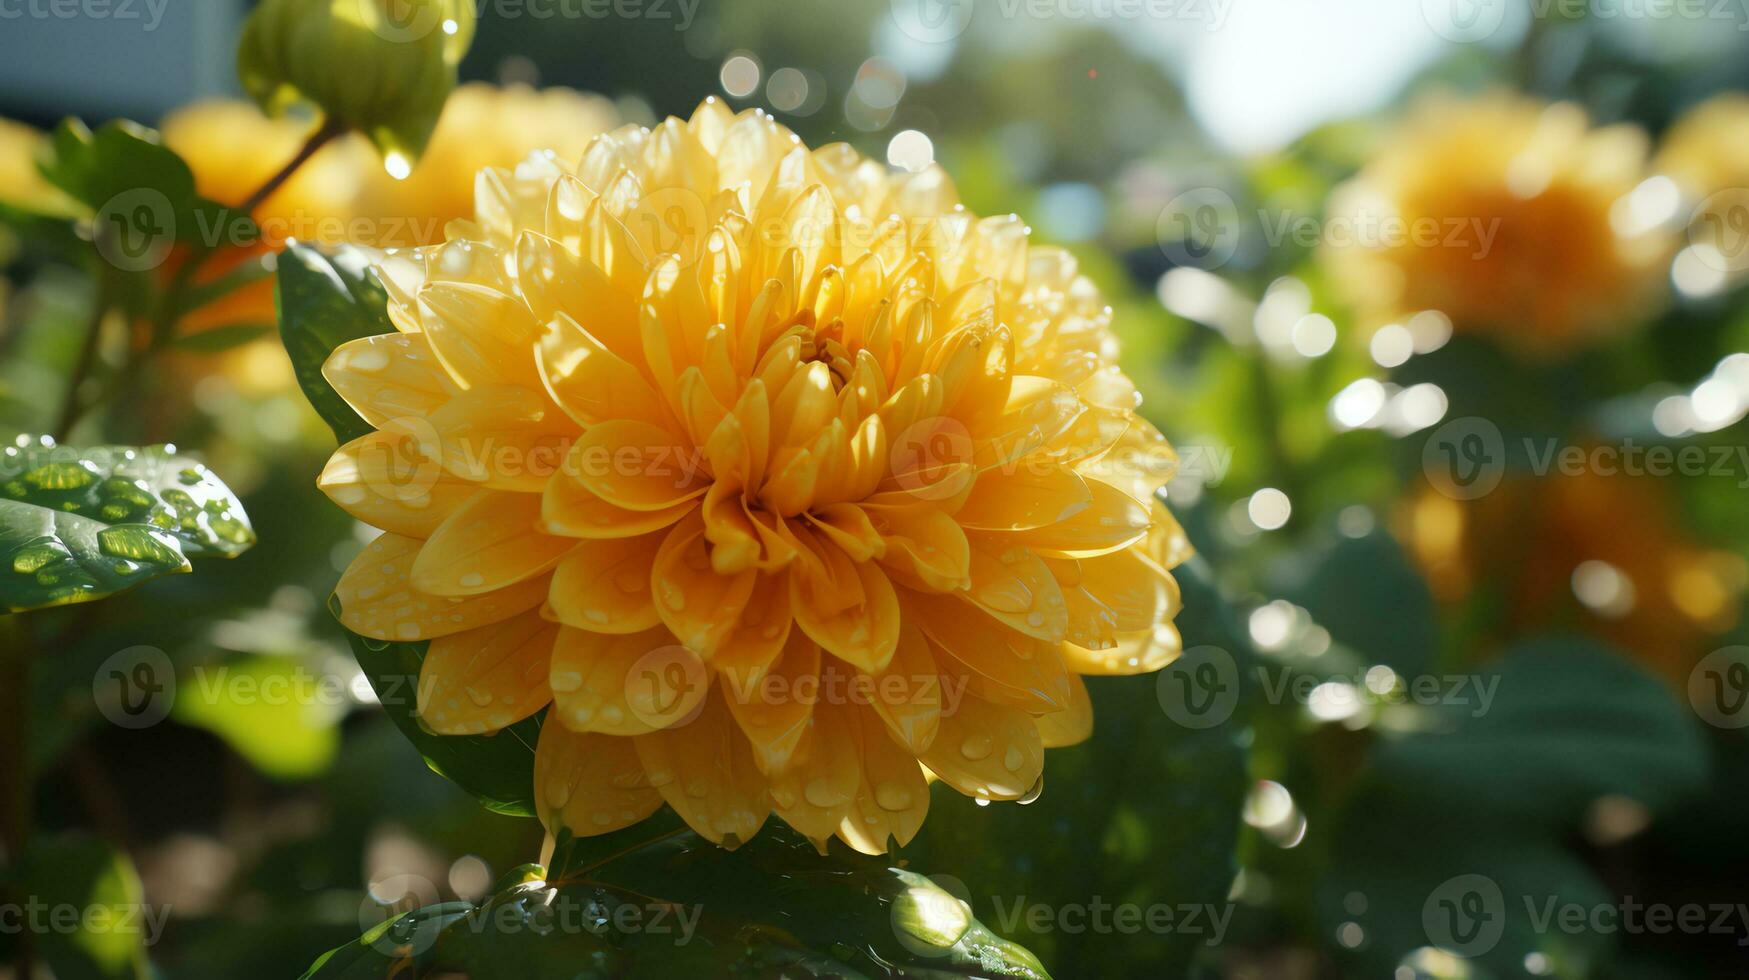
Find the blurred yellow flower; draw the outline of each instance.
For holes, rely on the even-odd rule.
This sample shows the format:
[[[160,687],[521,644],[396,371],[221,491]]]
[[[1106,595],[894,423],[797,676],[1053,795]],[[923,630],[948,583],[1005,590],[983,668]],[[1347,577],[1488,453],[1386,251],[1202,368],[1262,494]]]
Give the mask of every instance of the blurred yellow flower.
[[[1678,284],[1704,295],[1749,272],[1749,151],[1749,93],[1727,92],[1701,103],[1680,117],[1668,130],[1655,162],[1659,172],[1673,178],[1684,192],[1690,210],[1689,243],[1693,249],[1694,263],[1678,262]]]
[[[550,705],[535,757],[535,795],[545,825],[589,836],[629,826],[667,802],[704,837],[731,847],[750,839],[772,811],[818,844],[835,835],[871,854],[912,838],[928,810],[926,771],[977,799],[1017,800],[1040,786],[1044,749],[1085,739],[1093,716],[1081,675],[1154,671],[1178,654],[1176,566],[1189,546],[1156,493],[1176,463],[1162,435],[1136,414],[1136,389],[1116,365],[1109,307],[1062,250],[1030,246],[1021,219],[968,214],[940,169],[897,175],[841,144],[812,151],[763,112],[732,113],[714,99],[652,131],[628,126],[594,141],[574,174],[546,155],[480,175],[476,218],[451,225],[449,243],[387,258],[380,267],[398,333],[342,345],[324,367],[331,384],[377,431],[339,448],[318,482],[338,506],[382,530],[336,586],[345,625],[368,638],[430,641],[417,696],[423,723],[452,736],[495,732]]]
[[[449,100],[424,156],[405,179],[396,179],[381,168],[371,168],[362,183],[353,209],[359,220],[353,238],[379,247],[401,247],[442,243],[447,222],[473,216],[476,174],[491,168],[513,168],[535,150],[551,150],[566,166],[574,166],[591,140],[619,124],[618,113],[608,98],[563,88],[534,89],[520,84],[500,88],[481,83],[469,83],[458,88]]]
[[[1473,501],[1457,501],[1427,488],[1405,505],[1402,534],[1438,599],[1452,604],[1483,596],[1498,607],[1506,636],[1542,630],[1578,628],[1618,645],[1681,688],[1712,638],[1734,627],[1748,572],[1740,556],[1705,547],[1682,527],[1676,503],[1657,476],[1588,473],[1507,480],[1489,495]]]
[[[511,167],[536,150],[549,150],[573,166],[590,140],[618,123],[612,104],[602,97],[561,88],[497,87],[474,83],[460,86],[450,98],[424,156],[405,181],[389,176],[364,138],[353,134],[323,148],[255,211],[261,242],[229,244],[201,270],[202,283],[223,276],[248,259],[282,248],[288,238],[325,243],[349,242],[385,248],[440,243],[448,221],[471,215],[476,174],[489,167]],[[192,105],[167,116],[162,125],[163,140],[191,166],[201,195],[226,204],[243,201],[296,154],[314,127],[312,123],[267,116],[250,103],[238,100],[213,100]],[[283,356],[251,349],[224,354],[217,365],[205,354],[183,358],[190,373],[206,373],[215,368],[256,394],[288,389],[293,378]],[[192,333],[234,323],[275,323],[272,280],[263,280],[236,291],[184,318],[184,329]]]
[[[43,177],[38,167],[38,161],[47,141],[47,135],[33,127],[0,117],[0,202],[35,213],[68,216],[76,214],[81,209],[75,202]]]
[[[1367,319],[1379,324],[1427,309],[1446,313],[1456,330],[1483,333],[1520,352],[1551,355],[1642,322],[1661,300],[1673,239],[1661,224],[1620,203],[1645,177],[1646,138],[1627,125],[1592,129],[1580,107],[1497,93],[1466,100],[1438,96],[1420,104],[1358,175],[1331,195],[1326,254],[1334,283]]]

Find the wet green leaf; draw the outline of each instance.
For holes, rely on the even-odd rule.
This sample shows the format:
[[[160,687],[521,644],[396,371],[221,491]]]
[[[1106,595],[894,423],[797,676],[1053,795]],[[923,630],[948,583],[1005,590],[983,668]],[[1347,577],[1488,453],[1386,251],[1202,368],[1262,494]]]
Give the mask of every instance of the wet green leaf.
[[[26,440],[0,452],[0,500],[19,502],[61,513],[75,514],[106,525],[142,524],[167,533],[179,540],[182,553],[191,558],[236,557],[254,544],[256,536],[238,498],[204,465],[182,455],[172,446],[72,448]]]
[[[343,444],[372,430],[329,385],[321,373],[321,366],[334,349],[349,340],[395,332],[387,314],[387,297],[362,252],[347,247],[330,252],[294,242],[281,254],[276,278],[281,335],[301,388],[313,406]]]
[[[307,980],[402,977],[457,971],[473,976],[663,978],[679,976],[988,977],[1047,978],[1045,970],[1029,951],[990,932],[958,899],[922,875],[859,855],[836,843],[824,858],[803,838],[775,822],[733,853],[701,840],[666,811],[650,821],[602,838],[558,841],[550,869],[526,865],[501,881],[495,894],[477,907],[449,903],[409,913],[322,957],[305,976]]]

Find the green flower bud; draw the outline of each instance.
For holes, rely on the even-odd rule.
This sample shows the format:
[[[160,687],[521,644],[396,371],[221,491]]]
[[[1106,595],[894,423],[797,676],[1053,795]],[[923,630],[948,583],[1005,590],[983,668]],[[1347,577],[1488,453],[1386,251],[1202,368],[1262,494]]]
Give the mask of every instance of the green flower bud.
[[[472,42],[475,16],[471,0],[262,0],[246,23],[238,52],[239,75],[246,90],[269,114],[277,115],[294,105],[307,103],[323,113],[328,124],[366,133],[394,170],[409,165],[423,151],[445,102],[456,83],[456,67]]]

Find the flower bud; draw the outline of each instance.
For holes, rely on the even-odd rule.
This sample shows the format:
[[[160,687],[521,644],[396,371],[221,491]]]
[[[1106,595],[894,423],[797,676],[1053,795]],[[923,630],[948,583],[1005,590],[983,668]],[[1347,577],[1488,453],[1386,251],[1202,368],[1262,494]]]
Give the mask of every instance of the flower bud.
[[[309,104],[323,113],[328,124],[364,132],[391,163],[398,157],[409,163],[422,152],[456,80],[456,67],[471,43],[475,16],[470,0],[263,0],[247,21],[239,47],[239,73],[246,91],[270,114],[278,115],[297,103]]]

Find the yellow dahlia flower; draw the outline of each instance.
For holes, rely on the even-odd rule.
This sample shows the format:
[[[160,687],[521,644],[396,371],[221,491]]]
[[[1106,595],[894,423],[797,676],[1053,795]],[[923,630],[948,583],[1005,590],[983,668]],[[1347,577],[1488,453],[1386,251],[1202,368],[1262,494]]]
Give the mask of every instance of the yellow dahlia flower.
[[[1157,670],[1177,654],[1175,566],[1188,546],[1157,494],[1174,463],[1163,437],[1135,414],[1136,389],[1115,364],[1108,307],[1063,251],[1032,247],[1018,217],[978,218],[962,209],[941,170],[896,175],[841,144],[811,151],[769,116],[707,100],[691,117],[602,135],[570,173],[544,155],[479,177],[476,219],[451,224],[447,243],[389,257],[379,266],[398,333],[340,346],[323,369],[331,384],[377,431],[339,448],[318,482],[339,506],[382,530],[337,585],[345,626],[378,640],[431,640],[417,691],[422,721],[444,735],[492,733],[549,706],[534,762],[538,811],[548,828],[596,835],[638,822],[666,802],[704,837],[731,847],[755,835],[771,811],[820,844],[834,835],[871,854],[913,837],[928,809],[926,772],[981,800],[1018,800],[1040,784],[1045,749],[1086,738],[1093,718],[1080,676]]]
[[[1462,101],[1435,97],[1418,107],[1355,178],[1332,194],[1326,252],[1334,282],[1369,320],[1380,323],[1424,310],[1438,310],[1449,316],[1456,330],[1487,334],[1506,346],[1528,353],[1556,353],[1634,324],[1660,299],[1672,237],[1658,227],[1638,227],[1615,207],[1644,177],[1647,140],[1639,130],[1624,125],[1593,129],[1580,107],[1565,103],[1551,105],[1504,93]]]

